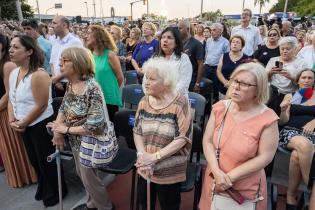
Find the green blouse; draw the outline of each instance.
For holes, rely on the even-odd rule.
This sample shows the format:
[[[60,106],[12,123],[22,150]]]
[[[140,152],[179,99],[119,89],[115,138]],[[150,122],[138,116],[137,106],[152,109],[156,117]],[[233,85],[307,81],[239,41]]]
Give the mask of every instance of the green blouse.
[[[93,55],[95,63],[95,78],[101,87],[102,88],[106,104],[108,104],[122,106],[122,98],[120,90],[116,76],[108,60],[108,56],[109,50],[105,49],[103,54],[99,56],[94,54],[93,52]]]

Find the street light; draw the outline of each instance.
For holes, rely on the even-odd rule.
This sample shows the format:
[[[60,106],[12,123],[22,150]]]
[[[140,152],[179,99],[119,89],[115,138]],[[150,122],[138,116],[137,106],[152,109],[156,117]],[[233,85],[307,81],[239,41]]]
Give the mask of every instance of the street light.
[[[131,13],[131,22],[133,19],[133,4],[139,2],[141,2],[142,1],[144,5],[146,5],[144,4],[148,1],[146,0],[139,0],[131,2],[130,1]],[[148,6],[147,8],[147,14],[148,12]]]
[[[86,8],[87,18],[89,18],[88,7],[86,0],[84,3],[85,3]]]

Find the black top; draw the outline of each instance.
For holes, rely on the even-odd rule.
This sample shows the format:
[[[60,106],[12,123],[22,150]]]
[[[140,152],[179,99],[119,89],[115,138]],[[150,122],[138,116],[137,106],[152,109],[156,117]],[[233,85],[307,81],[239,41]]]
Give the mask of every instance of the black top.
[[[271,58],[280,56],[280,51],[279,47],[277,47],[273,49],[268,48],[266,45],[262,45],[264,46],[260,46],[255,52],[253,56],[256,59],[260,62],[261,62],[265,67]]]
[[[238,60],[234,62],[235,61],[232,61],[229,55],[229,53],[225,53],[223,56],[223,62],[222,69],[222,73],[225,79],[229,80],[231,75],[236,68],[241,64],[245,62],[248,58],[249,57],[245,54]],[[218,85],[218,89],[222,94],[226,94],[227,89],[225,88],[223,84],[219,81],[217,85]]]
[[[126,43],[126,49],[128,57],[130,55],[131,55],[131,57],[133,52],[135,48],[136,44],[137,45],[136,41],[133,45],[129,45],[129,43]],[[126,70],[133,70],[134,68],[131,63],[132,62],[127,61],[129,62],[126,62]]]
[[[295,127],[296,128],[303,129],[302,127],[309,122],[314,119],[315,119],[315,105],[311,106],[298,105],[292,104],[290,110],[290,116],[287,126]]]
[[[202,43],[197,40],[193,37],[190,37],[187,41],[183,43],[183,47],[184,53],[186,53],[189,57],[193,69],[191,83],[195,83],[197,78],[198,68],[198,60],[204,60],[204,49]]]

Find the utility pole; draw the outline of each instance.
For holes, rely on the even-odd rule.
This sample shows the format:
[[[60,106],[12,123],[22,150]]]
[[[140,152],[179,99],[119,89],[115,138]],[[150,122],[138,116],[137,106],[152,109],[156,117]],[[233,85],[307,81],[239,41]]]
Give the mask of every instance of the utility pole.
[[[203,0],[201,0],[201,8],[200,15],[200,19],[202,19],[202,18],[203,14],[202,16],[203,12]]]
[[[96,0],[93,0],[94,14],[94,19],[93,23],[95,21],[96,15],[96,11],[95,4],[96,6],[95,1]]]
[[[37,5],[37,9],[39,17],[39,21],[41,22],[41,16],[39,6],[38,0],[36,0]]]
[[[245,0],[243,0],[242,11],[244,10],[245,4]]]
[[[23,21],[23,17],[21,8],[21,4],[20,0],[16,0],[16,7],[19,21],[22,22]]]
[[[85,3],[86,8],[87,18],[89,18],[88,7],[86,0],[84,3]]]
[[[286,0],[285,3],[283,14],[283,18],[287,18],[286,17],[287,8],[288,0]]]
[[[133,21],[133,6],[134,2],[132,2],[130,3],[131,11],[131,21]]]
[[[102,21],[102,25],[103,23],[103,19],[104,15],[103,10],[102,0],[100,0],[100,14]]]
[[[147,16],[149,16],[149,0],[146,0],[147,6]]]

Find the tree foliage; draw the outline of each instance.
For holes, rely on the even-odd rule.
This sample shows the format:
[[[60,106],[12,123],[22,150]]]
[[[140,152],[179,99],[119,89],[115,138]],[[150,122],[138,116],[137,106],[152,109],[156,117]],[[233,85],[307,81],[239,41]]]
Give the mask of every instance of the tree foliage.
[[[264,7],[266,3],[269,3],[269,0],[255,0],[254,2],[254,6],[256,6],[258,4],[260,8],[259,13],[260,15],[261,13],[261,11],[263,7]]]
[[[300,16],[315,16],[315,1],[313,0],[289,0],[288,3],[287,8],[287,12],[295,12]],[[285,4],[285,0],[280,0],[271,8],[270,12],[282,12],[284,9]]]
[[[157,15],[152,13],[146,14],[146,13],[142,15],[142,20],[155,21],[166,21],[167,19],[167,17],[163,16],[160,15],[160,16]]]
[[[210,21],[214,22],[218,20],[217,19],[220,17],[223,17],[224,16],[220,9],[216,10],[218,11],[212,12],[214,11],[206,12],[202,13],[202,19],[206,21]],[[200,18],[200,15],[196,17],[196,18]]]
[[[18,18],[16,7],[16,1],[14,0],[0,0],[0,19],[7,19],[9,20],[13,19],[17,20]],[[33,8],[28,4],[27,4],[26,0],[21,0],[21,6],[23,17],[24,18],[29,18],[33,17],[34,13]]]

